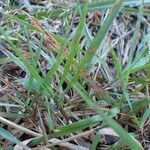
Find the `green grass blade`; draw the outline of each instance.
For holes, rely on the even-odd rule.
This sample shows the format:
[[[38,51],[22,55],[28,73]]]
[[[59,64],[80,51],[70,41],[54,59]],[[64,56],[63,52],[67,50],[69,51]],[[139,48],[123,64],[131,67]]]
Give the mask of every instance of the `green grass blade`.
[[[81,120],[72,124],[64,126],[64,127],[59,128],[57,129],[61,131],[57,133],[63,135],[75,132],[90,126],[100,122],[101,121],[102,121],[101,115],[95,115],[97,116],[90,117],[86,119]],[[119,112],[120,111],[116,108],[113,109],[107,112],[108,117],[110,117],[110,118],[117,115]]]
[[[118,79],[119,78],[121,82],[121,86],[124,99],[127,100],[128,103],[131,109],[132,109],[132,106],[130,101],[129,96],[127,89],[127,85],[126,78],[128,78],[128,75],[127,77],[128,74],[126,75],[122,69],[121,62],[119,62],[119,60],[115,53],[113,49],[111,51],[112,58],[114,62],[115,69],[118,75]]]
[[[63,51],[59,54],[58,55],[54,63],[46,75],[45,79],[44,77],[44,82],[51,83],[51,81],[53,77],[58,69],[63,60],[65,56],[65,53],[64,55]]]
[[[79,48],[79,43],[81,38],[82,32],[84,27],[85,19],[88,9],[88,0],[87,0],[84,5],[82,13],[80,19],[79,25],[78,25],[76,33],[71,43],[70,48],[71,49],[68,55],[67,61],[65,67],[64,66],[64,71],[60,81],[60,84],[61,86],[64,81],[71,67],[73,60],[74,57],[76,53]]]
[[[0,58],[0,65],[5,64],[11,62],[11,60],[7,57],[3,57],[5,58]]]
[[[49,102],[47,98],[45,98],[46,100],[46,104],[48,112],[48,125],[50,130],[53,130],[55,126],[55,124],[52,118],[50,107],[50,106]]]
[[[129,69],[131,73],[135,73],[149,66],[150,64],[150,55],[146,56],[138,60],[138,62],[135,62],[133,65],[132,63],[132,67]]]
[[[140,127],[142,128],[146,121],[149,120],[150,120],[150,108],[147,108],[142,117],[140,121]]]
[[[14,136],[9,132],[6,130],[2,128],[0,128],[0,134],[3,138],[8,139],[8,140],[17,144],[21,142]]]
[[[0,103],[0,107],[8,107],[21,108],[22,108],[23,110],[24,106],[14,104],[4,103]]]
[[[65,15],[68,10],[63,8],[60,8],[56,9],[48,11],[36,12],[30,14],[38,19],[42,19],[46,17],[50,17],[52,19],[56,19],[60,17],[65,16]],[[16,16],[17,17],[20,19],[25,20],[27,18],[29,17],[27,15],[22,13],[23,14],[17,13]]]
[[[140,6],[138,18],[136,25],[134,34],[131,40],[131,45],[129,51],[129,57],[128,66],[130,66],[133,60],[134,53],[136,46],[135,42],[136,43],[137,42],[137,38],[139,33],[142,20],[143,14],[143,4],[142,1]]]
[[[122,9],[122,12],[126,14],[130,14],[139,15],[139,9],[133,8],[126,8],[126,7]],[[150,10],[148,9],[143,9],[143,15],[148,16],[150,16]]]
[[[5,50],[1,49],[2,52],[7,56],[8,56],[8,57],[10,60],[15,62],[15,64],[16,64],[21,68],[26,71],[28,71],[26,67],[23,63],[22,61],[21,61],[10,52],[8,50],[4,49]]]
[[[13,143],[18,144],[25,148],[25,147],[16,137],[6,130],[0,127],[0,136],[12,142]]]
[[[96,150],[96,148],[99,142],[101,137],[100,133],[97,132],[94,136],[92,141],[91,150]]]
[[[112,7],[112,5],[117,1],[115,0],[102,0],[104,1],[98,0],[94,0],[94,2],[91,2],[89,5],[89,10],[93,10],[106,9]],[[124,0],[123,2],[123,6],[136,6],[134,5],[138,6],[142,3],[141,2],[140,0]],[[147,4],[149,4],[149,0],[144,0],[145,7]]]

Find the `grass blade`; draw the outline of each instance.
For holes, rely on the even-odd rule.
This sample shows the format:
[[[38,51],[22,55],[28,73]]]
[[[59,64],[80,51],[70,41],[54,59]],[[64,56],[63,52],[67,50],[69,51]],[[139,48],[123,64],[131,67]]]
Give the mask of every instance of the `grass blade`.
[[[73,59],[76,53],[79,48],[79,42],[81,38],[82,32],[84,27],[85,19],[88,9],[88,0],[87,0],[84,5],[82,15],[81,14],[79,25],[78,25],[76,33],[71,43],[70,48],[71,49],[68,55],[67,61],[65,67],[64,66],[64,71],[59,84],[62,85],[62,84],[66,77],[69,71],[73,61]]]
[[[26,147],[22,144],[21,143],[16,137],[6,130],[0,127],[0,136],[16,144],[18,144],[24,147]]]

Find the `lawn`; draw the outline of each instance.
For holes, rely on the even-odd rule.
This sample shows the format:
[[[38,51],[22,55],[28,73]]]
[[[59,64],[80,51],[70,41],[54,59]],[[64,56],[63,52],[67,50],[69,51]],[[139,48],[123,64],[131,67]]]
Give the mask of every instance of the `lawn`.
[[[0,149],[5,150],[21,150],[25,149],[42,150],[54,149],[81,150],[149,150],[150,146],[150,42],[150,0],[18,0],[4,0],[0,2]]]

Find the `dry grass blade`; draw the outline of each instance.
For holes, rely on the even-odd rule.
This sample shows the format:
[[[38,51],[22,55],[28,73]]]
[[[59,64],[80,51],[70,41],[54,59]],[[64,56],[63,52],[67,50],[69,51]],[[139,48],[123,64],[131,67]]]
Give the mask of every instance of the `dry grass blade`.
[[[0,122],[1,122],[7,125],[19,130],[32,136],[39,137],[40,136],[44,136],[42,134],[38,133],[35,132],[30,130],[15,123],[10,121],[11,120],[8,120],[0,116]]]

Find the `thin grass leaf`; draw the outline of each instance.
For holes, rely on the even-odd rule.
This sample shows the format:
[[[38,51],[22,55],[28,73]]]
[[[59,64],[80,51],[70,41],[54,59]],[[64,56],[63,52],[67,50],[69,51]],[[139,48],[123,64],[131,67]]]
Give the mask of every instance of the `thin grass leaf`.
[[[45,79],[44,77],[44,82],[46,82],[51,83],[51,82],[53,78],[53,77],[58,69],[63,60],[65,56],[66,55],[62,52],[64,51],[60,52],[60,54],[58,54],[58,55],[55,62],[54,63],[46,75]]]
[[[141,111],[141,109],[143,109],[147,107],[149,103],[148,97],[144,97],[144,98],[139,99],[141,100],[135,99],[131,101],[133,101],[132,104],[132,110],[129,109],[131,108],[127,105],[124,105],[122,109],[123,112],[128,112],[127,116],[130,116],[135,114]]]
[[[140,121],[140,127],[142,128],[147,120],[150,120],[150,108],[147,108],[142,117]]]
[[[10,58],[6,57],[2,58],[0,58],[0,65],[1,65],[11,62]]]
[[[125,84],[123,73],[122,67],[118,57],[117,56],[114,50],[112,49],[111,48],[111,53],[113,61],[115,66],[115,71],[116,69],[117,74],[119,77],[119,78],[121,81],[123,85],[124,88]]]
[[[46,100],[46,104],[48,112],[48,125],[50,130],[53,130],[56,125],[55,124],[54,120],[52,118],[51,109],[50,111],[50,106],[49,102],[47,98],[45,98]]]
[[[68,55],[67,61],[65,67],[64,66],[64,71],[60,81],[59,85],[63,85],[62,84],[64,81],[71,67],[73,60],[73,59],[79,48],[79,43],[81,38],[82,32],[84,28],[85,19],[88,9],[88,0],[87,0],[84,5],[82,14],[81,15],[79,25],[78,25],[76,33],[71,43],[70,48],[71,49]]]
[[[26,27],[27,26],[22,27],[24,28],[24,31],[23,32],[27,38],[28,48],[29,49],[32,60],[34,67],[34,68],[38,67],[34,64],[39,60],[34,61],[33,58],[33,54],[34,54],[30,45],[29,40],[30,42],[28,34]],[[31,92],[33,81],[34,79],[32,75],[30,74],[28,87],[27,90],[27,94],[26,105],[30,104],[29,103],[29,96]]]
[[[97,132],[93,137],[92,141],[91,150],[96,150],[97,146],[100,141],[101,136],[100,133]]]
[[[91,2],[89,5],[89,10],[93,10],[106,9],[112,7],[112,5],[117,1],[115,0],[103,0],[105,1],[98,0],[94,0],[94,2]],[[124,0],[123,2],[123,6],[137,6],[141,5],[141,1],[139,0]],[[147,4],[149,4],[149,0],[144,0],[145,7]]]
[[[92,42],[93,38],[93,37],[88,28],[86,24],[84,24],[84,28],[85,34],[87,41],[88,47],[91,42]]]
[[[0,136],[16,144],[22,145],[23,146],[23,144],[21,144],[21,143],[16,137],[6,130],[0,127]],[[24,147],[25,147],[25,146],[24,145]]]
[[[139,15],[139,9],[133,8],[126,8],[126,7],[122,9],[122,12],[126,14],[130,14]],[[150,10],[148,9],[143,9],[143,15],[146,16],[150,16]]]
[[[135,62],[130,69],[130,72],[133,73],[134,73],[143,69],[147,67],[147,64],[149,67],[150,63],[150,56],[149,55],[147,56],[142,58],[137,61],[139,62]]]
[[[31,13],[31,16],[33,16],[38,19],[44,19],[46,17],[47,18],[48,17],[52,19],[57,19],[66,15],[66,13],[70,13],[68,12],[70,11],[64,8],[59,8],[55,9],[47,11],[37,12]],[[16,16],[20,19],[24,20],[28,18],[28,16],[27,15],[22,13],[23,14],[17,13]]]
[[[21,61],[10,52],[9,51],[5,49],[1,49],[2,52],[7,56],[8,56],[8,57],[10,60],[15,62],[15,64],[16,64],[21,68],[26,71],[28,71],[26,67],[22,62],[23,61]]]
[[[0,112],[0,116],[5,117],[3,118],[14,119],[23,119],[27,118],[27,115],[25,114],[17,113],[13,113],[7,112],[9,113],[5,112]]]
[[[130,101],[129,96],[127,89],[127,85],[126,78],[127,78],[129,77],[125,75],[122,69],[121,63],[120,63],[118,58],[115,53],[113,49],[111,51],[112,58],[114,62],[115,69],[118,75],[118,77],[121,82],[121,87],[123,95],[123,96],[127,101],[131,109],[132,109],[132,106]]]
[[[143,14],[143,1],[141,1],[141,6],[140,4],[138,19],[136,25],[134,34],[131,40],[131,45],[129,51],[129,59],[127,67],[130,66],[133,60],[134,53],[136,46],[136,44],[135,44],[137,41],[138,33],[139,33],[142,20]]]
[[[0,103],[0,107],[8,107],[21,108],[22,108],[23,110],[24,106],[14,104],[4,103]]]

